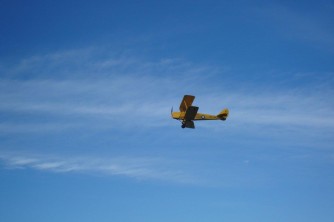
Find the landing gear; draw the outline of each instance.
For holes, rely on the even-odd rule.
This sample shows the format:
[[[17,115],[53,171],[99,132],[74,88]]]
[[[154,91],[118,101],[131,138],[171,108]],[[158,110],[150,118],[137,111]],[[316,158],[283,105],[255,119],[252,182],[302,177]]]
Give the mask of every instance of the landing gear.
[[[184,128],[186,127],[186,122],[184,121],[182,121],[182,123],[181,127]]]
[[[182,121],[182,123],[181,127],[184,128],[190,128],[194,129],[195,127],[194,122],[191,120],[184,120],[186,121]]]

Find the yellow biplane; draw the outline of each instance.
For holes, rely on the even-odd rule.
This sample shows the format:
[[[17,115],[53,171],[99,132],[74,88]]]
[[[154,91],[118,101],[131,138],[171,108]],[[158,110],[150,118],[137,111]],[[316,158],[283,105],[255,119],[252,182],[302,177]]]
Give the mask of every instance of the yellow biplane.
[[[173,119],[176,119],[182,122],[181,128],[195,128],[194,121],[201,120],[226,120],[229,114],[229,110],[226,108],[221,111],[218,115],[214,115],[198,113],[198,111],[199,107],[193,106],[192,105],[193,102],[195,98],[195,96],[189,95],[185,95],[181,103],[179,108],[180,112],[173,112],[173,108],[172,107],[171,114]]]

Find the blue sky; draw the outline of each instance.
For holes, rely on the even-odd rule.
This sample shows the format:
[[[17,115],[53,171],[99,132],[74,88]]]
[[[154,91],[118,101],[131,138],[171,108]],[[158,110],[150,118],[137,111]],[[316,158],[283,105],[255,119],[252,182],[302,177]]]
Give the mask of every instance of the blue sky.
[[[258,221],[334,221],[334,185],[334,87],[334,3],[330,1],[233,1],[0,1],[0,221]],[[227,121],[197,122],[195,130],[181,129],[180,123],[170,118],[170,107],[177,109],[184,94],[196,95],[195,103],[201,112],[217,114],[226,106],[231,110]]]

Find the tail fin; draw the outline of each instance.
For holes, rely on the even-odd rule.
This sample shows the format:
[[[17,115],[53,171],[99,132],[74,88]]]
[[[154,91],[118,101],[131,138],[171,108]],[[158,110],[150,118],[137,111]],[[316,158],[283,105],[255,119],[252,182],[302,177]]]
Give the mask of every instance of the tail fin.
[[[229,114],[229,110],[226,108],[222,110],[217,116],[218,118],[222,120],[226,120]]]

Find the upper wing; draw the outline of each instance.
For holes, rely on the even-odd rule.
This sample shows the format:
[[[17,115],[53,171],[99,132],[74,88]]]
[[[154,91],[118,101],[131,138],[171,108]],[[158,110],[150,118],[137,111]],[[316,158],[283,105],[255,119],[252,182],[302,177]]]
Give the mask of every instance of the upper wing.
[[[195,96],[190,95],[186,95],[184,96],[179,108],[181,112],[186,112],[188,108],[189,107],[191,106],[195,98]]]

